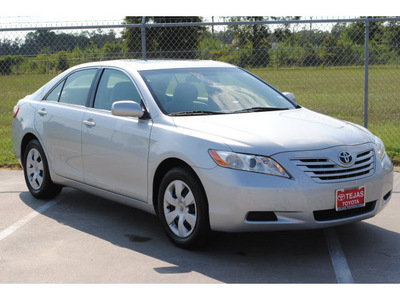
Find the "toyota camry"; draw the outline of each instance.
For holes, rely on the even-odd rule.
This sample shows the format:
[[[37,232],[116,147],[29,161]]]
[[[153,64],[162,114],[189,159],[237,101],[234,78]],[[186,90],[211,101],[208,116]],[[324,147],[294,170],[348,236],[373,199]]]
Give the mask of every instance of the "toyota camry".
[[[321,228],[349,223],[372,217],[381,211],[390,200],[393,182],[393,166],[380,139],[361,126],[310,111],[296,103],[293,93],[282,93],[261,79],[243,69],[226,63],[210,61],[161,61],[121,60],[82,64],[65,71],[36,91],[18,102],[13,111],[12,139],[14,151],[24,170],[25,180],[31,194],[36,198],[45,199],[56,197],[64,186],[76,188],[158,215],[168,237],[177,245],[183,247],[194,247],[207,241],[211,231],[259,231]]]

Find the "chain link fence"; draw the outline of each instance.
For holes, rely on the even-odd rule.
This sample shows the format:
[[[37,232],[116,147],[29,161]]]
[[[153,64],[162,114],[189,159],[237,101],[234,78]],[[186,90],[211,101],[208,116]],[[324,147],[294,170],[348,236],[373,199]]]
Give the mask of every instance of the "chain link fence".
[[[382,138],[393,161],[400,165],[400,18],[311,19],[305,20],[299,17],[227,17],[221,18],[183,17],[126,17],[122,22],[110,24],[71,24],[52,26],[17,24],[0,24],[0,152],[0,166],[16,165],[11,144],[12,109],[18,100],[33,92],[57,74],[70,67],[84,62],[117,59],[202,59],[223,61],[237,65],[254,73],[280,90],[295,93],[296,102],[305,107],[337,118],[363,125]]]

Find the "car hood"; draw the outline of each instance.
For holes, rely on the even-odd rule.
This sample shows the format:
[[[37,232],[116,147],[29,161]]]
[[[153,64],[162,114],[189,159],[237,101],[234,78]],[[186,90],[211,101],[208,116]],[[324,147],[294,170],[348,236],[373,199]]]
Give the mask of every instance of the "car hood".
[[[234,151],[238,152],[271,155],[288,151],[294,151],[315,150],[344,145],[355,145],[372,142],[372,134],[368,131],[359,126],[314,112],[304,108],[290,110],[234,114],[203,116],[194,116],[174,117],[174,122],[178,129],[183,130],[188,134],[226,144]]]

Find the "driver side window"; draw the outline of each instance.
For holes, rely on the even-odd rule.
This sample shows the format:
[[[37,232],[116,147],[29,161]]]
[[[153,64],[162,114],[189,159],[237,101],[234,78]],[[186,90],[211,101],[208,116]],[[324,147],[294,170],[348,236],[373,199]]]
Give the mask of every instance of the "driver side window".
[[[115,101],[128,100],[134,101],[140,104],[141,103],[141,99],[140,95],[135,86],[130,79],[126,74],[120,71],[111,69],[105,69],[103,73],[97,90],[94,104],[94,108],[106,110],[111,110],[112,105]]]

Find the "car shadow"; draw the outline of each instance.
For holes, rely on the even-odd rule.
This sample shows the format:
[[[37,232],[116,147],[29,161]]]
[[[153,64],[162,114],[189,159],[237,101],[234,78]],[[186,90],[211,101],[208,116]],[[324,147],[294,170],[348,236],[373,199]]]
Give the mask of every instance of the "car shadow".
[[[161,274],[184,274],[196,272],[220,282],[229,283],[336,283],[336,278],[327,246],[323,230],[309,230],[251,233],[213,233],[207,246],[194,250],[186,250],[175,247],[167,238],[156,216],[70,188],[64,188],[61,194],[57,197],[58,203],[42,214],[64,225],[107,241],[118,247],[126,248],[167,263],[168,265],[153,268],[149,271]],[[346,256],[349,260],[350,268],[357,270],[356,283],[358,271],[362,274],[363,270],[373,269],[378,274],[386,272],[388,264],[399,267],[400,256],[389,257],[375,252],[376,244],[371,244],[370,241],[379,241],[387,246],[394,242],[400,244],[400,234],[363,222],[355,224],[343,226],[338,229],[341,240],[343,233]],[[21,192],[20,199],[35,210],[41,200],[36,200],[27,192]],[[396,271],[385,277],[386,282],[400,282],[400,272]],[[362,276],[363,283],[369,281]],[[357,239],[357,245],[351,242]]]

